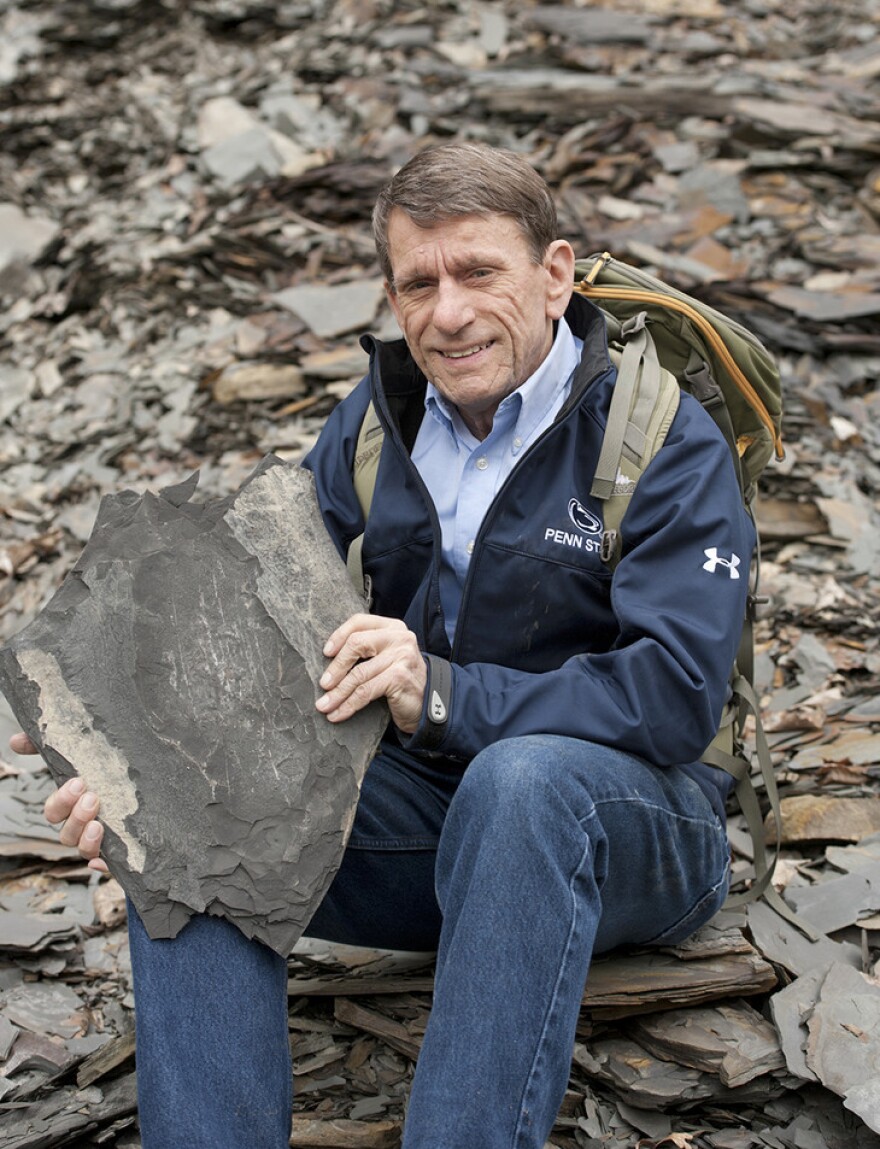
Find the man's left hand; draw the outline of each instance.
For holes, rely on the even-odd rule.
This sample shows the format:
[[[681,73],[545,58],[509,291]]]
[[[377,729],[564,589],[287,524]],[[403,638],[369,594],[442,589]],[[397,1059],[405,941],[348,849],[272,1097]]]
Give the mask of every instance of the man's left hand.
[[[386,697],[394,724],[403,732],[411,735],[416,729],[421,717],[427,680],[426,668],[414,634],[400,620],[360,613],[354,615],[331,635],[324,648],[324,655],[333,658],[319,682],[326,693],[317,700],[317,708],[332,722],[344,721],[376,699]]]

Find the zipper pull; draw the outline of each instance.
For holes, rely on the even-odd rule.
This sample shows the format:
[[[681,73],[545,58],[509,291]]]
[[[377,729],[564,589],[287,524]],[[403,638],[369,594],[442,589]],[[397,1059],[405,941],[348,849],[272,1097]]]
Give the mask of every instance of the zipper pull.
[[[596,278],[598,277],[612,259],[610,252],[605,251],[598,257],[590,270],[577,286],[584,292],[590,287],[594,286]]]

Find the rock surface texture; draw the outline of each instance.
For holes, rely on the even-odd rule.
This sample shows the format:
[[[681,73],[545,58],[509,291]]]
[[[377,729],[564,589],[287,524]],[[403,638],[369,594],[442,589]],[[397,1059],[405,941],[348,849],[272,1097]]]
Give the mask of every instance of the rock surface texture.
[[[323,526],[308,472],[270,457],[227,499],[191,502],[199,476],[157,494],[126,492],[103,499],[91,538],[73,570],[41,614],[0,652],[0,684],[23,728],[40,748],[57,782],[77,773],[101,798],[105,858],[155,937],[174,937],[195,911],[220,915],[285,955],[303,931],[338,867],[352,821],[362,777],[388,719],[385,707],[374,705],[343,725],[334,726],[314,709],[326,637],[362,605]]]

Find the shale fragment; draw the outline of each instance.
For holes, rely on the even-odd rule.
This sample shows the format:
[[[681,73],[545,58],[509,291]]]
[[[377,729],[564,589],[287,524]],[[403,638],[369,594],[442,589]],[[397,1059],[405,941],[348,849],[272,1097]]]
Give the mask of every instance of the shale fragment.
[[[174,937],[194,912],[225,916],[245,933],[287,955],[304,929],[338,867],[354,814],[361,779],[388,719],[385,706],[372,706],[348,722],[334,726],[315,710],[316,684],[326,663],[321,650],[328,635],[363,604],[353,590],[342,562],[324,529],[308,472],[269,457],[233,496],[204,503],[191,502],[197,478],[155,495],[127,491],[103,499],[92,536],[75,567],[42,613],[0,652],[0,684],[24,730],[41,750],[57,782],[77,773],[101,799],[105,858],[154,937]]]

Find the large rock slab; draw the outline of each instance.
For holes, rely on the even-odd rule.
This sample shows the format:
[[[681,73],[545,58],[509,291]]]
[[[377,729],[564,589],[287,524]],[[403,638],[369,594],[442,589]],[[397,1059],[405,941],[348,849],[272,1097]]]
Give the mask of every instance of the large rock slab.
[[[880,989],[875,979],[840,963],[833,963],[828,969],[819,989],[816,1002],[807,1019],[808,1037],[805,1047],[806,1062],[824,1086],[843,1098],[844,1106],[856,1114],[875,1132],[880,1132]]]
[[[0,652],[0,688],[59,783],[76,773],[100,796],[105,835],[103,854],[154,937],[174,937],[196,911],[221,915],[284,955],[289,952],[309,921],[340,863],[366,767],[389,720],[385,705],[375,704],[343,724],[332,724],[315,710],[316,685],[326,663],[321,650],[330,632],[363,606],[321,521],[310,474],[269,456],[232,497],[200,504],[191,501],[198,477],[154,495],[127,491],[103,499],[91,537],[75,567],[42,613]]]

